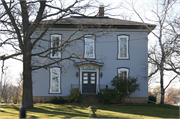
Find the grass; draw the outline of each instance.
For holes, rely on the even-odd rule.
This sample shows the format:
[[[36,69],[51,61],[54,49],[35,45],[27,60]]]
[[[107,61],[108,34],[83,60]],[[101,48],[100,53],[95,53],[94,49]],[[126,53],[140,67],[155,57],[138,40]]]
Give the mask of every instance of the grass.
[[[175,106],[165,105],[145,104],[128,104],[126,105],[107,105],[107,106],[106,110],[104,105],[95,105],[99,108],[98,109],[96,113],[98,118],[178,118],[179,116],[179,107]],[[86,118],[90,116],[91,112],[88,108],[89,105],[67,105],[49,104],[34,104],[34,108],[32,109],[27,109],[27,118],[75,118]],[[0,118],[19,118],[19,109],[20,105],[9,105],[1,104],[0,114]]]

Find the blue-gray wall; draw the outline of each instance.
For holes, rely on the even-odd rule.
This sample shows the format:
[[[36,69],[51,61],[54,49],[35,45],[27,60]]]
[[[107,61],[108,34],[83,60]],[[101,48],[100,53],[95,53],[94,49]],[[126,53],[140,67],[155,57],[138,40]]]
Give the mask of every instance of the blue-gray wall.
[[[98,79],[100,80],[100,85],[108,85],[109,89],[111,86],[110,82],[117,73],[118,68],[129,68],[129,76],[139,77],[138,78],[138,82],[140,85],[140,91],[137,91],[130,96],[133,97],[147,97],[148,95],[148,77],[147,79],[148,73],[148,42],[147,35],[148,35],[147,31],[138,29],[139,30],[131,30],[125,29],[127,30],[120,29],[122,30],[116,30],[112,32],[108,32],[108,34],[98,37],[96,37],[95,45],[95,49],[96,59],[100,59],[103,60],[104,64],[100,69],[100,70],[103,74],[102,78]],[[76,72],[80,72],[79,71],[78,67],[74,66],[74,64],[75,63],[66,61],[65,64],[63,61],[62,63],[65,67],[68,72],[65,73],[65,71],[62,66],[61,68],[61,72],[62,70],[61,77],[61,94],[49,94],[49,85],[50,79],[49,72],[49,68],[45,69],[44,68],[37,70],[33,71],[32,75],[33,81],[33,96],[62,96],[69,95],[70,90],[71,88],[71,84],[79,84],[79,77],[76,77]],[[118,55],[118,48],[117,41],[118,35],[123,35],[121,34],[128,35],[129,37],[129,55],[130,59],[126,60],[119,60],[117,59]],[[63,39],[67,38],[77,29],[50,29],[43,38],[50,41],[50,34],[62,34]],[[77,42],[77,43],[79,47],[72,51],[80,52],[83,57],[84,49],[84,45],[82,41]],[[93,30],[89,31],[84,31],[78,32],[75,34],[73,38],[75,38],[79,37],[83,35],[91,35],[93,32]],[[43,41],[39,43],[44,47],[49,48],[50,46],[50,42]],[[71,50],[75,47],[74,43],[72,43],[68,50],[70,51]],[[43,62],[42,58],[39,62]],[[34,37],[39,36],[34,34]],[[37,49],[32,52],[35,53]]]

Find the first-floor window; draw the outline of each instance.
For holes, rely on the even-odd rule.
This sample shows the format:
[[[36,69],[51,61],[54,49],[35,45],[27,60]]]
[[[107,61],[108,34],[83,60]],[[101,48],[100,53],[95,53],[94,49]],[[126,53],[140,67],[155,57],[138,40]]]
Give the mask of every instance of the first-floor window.
[[[50,68],[50,93],[61,93],[60,86],[60,68],[54,67],[56,68]]]
[[[123,79],[127,79],[128,78],[129,70],[128,68],[119,68],[118,71],[118,76],[122,78]]]

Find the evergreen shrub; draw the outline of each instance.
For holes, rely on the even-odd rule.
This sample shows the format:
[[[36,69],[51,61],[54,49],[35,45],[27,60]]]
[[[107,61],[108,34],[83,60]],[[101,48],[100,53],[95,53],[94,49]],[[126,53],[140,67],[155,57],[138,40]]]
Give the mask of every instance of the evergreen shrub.
[[[117,100],[118,98],[118,94],[117,90],[113,89],[100,89],[99,95],[99,99],[100,103],[106,104],[110,104],[113,100]]]
[[[149,96],[149,101],[152,101],[156,103],[156,97],[154,96]]]
[[[80,92],[79,88],[74,88],[70,90],[70,94],[69,98],[71,102],[78,103],[79,103],[80,99]]]
[[[126,78],[119,76],[115,76],[111,82],[111,85],[115,87],[115,88],[118,92],[120,100],[121,101],[123,102],[126,97],[130,97],[128,96],[133,93],[137,90],[139,90],[140,92],[139,85],[137,82],[137,79],[139,78],[130,77]]]

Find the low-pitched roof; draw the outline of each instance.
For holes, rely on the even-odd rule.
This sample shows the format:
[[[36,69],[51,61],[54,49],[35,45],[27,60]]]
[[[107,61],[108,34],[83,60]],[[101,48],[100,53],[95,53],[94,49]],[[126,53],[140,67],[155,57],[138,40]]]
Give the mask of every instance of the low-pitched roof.
[[[157,25],[150,24],[139,22],[124,20],[120,19],[116,19],[107,17],[90,17],[74,16],[70,16],[72,17],[64,18],[56,22],[53,26],[53,27],[64,28],[77,28],[79,26],[85,26],[89,28],[107,28],[112,27],[110,28],[115,28],[120,29],[118,28],[135,29],[147,29],[146,24],[150,29],[147,31],[151,32],[156,26]],[[40,23],[45,24],[50,24],[54,22],[56,20],[46,20],[48,21],[43,21]]]

